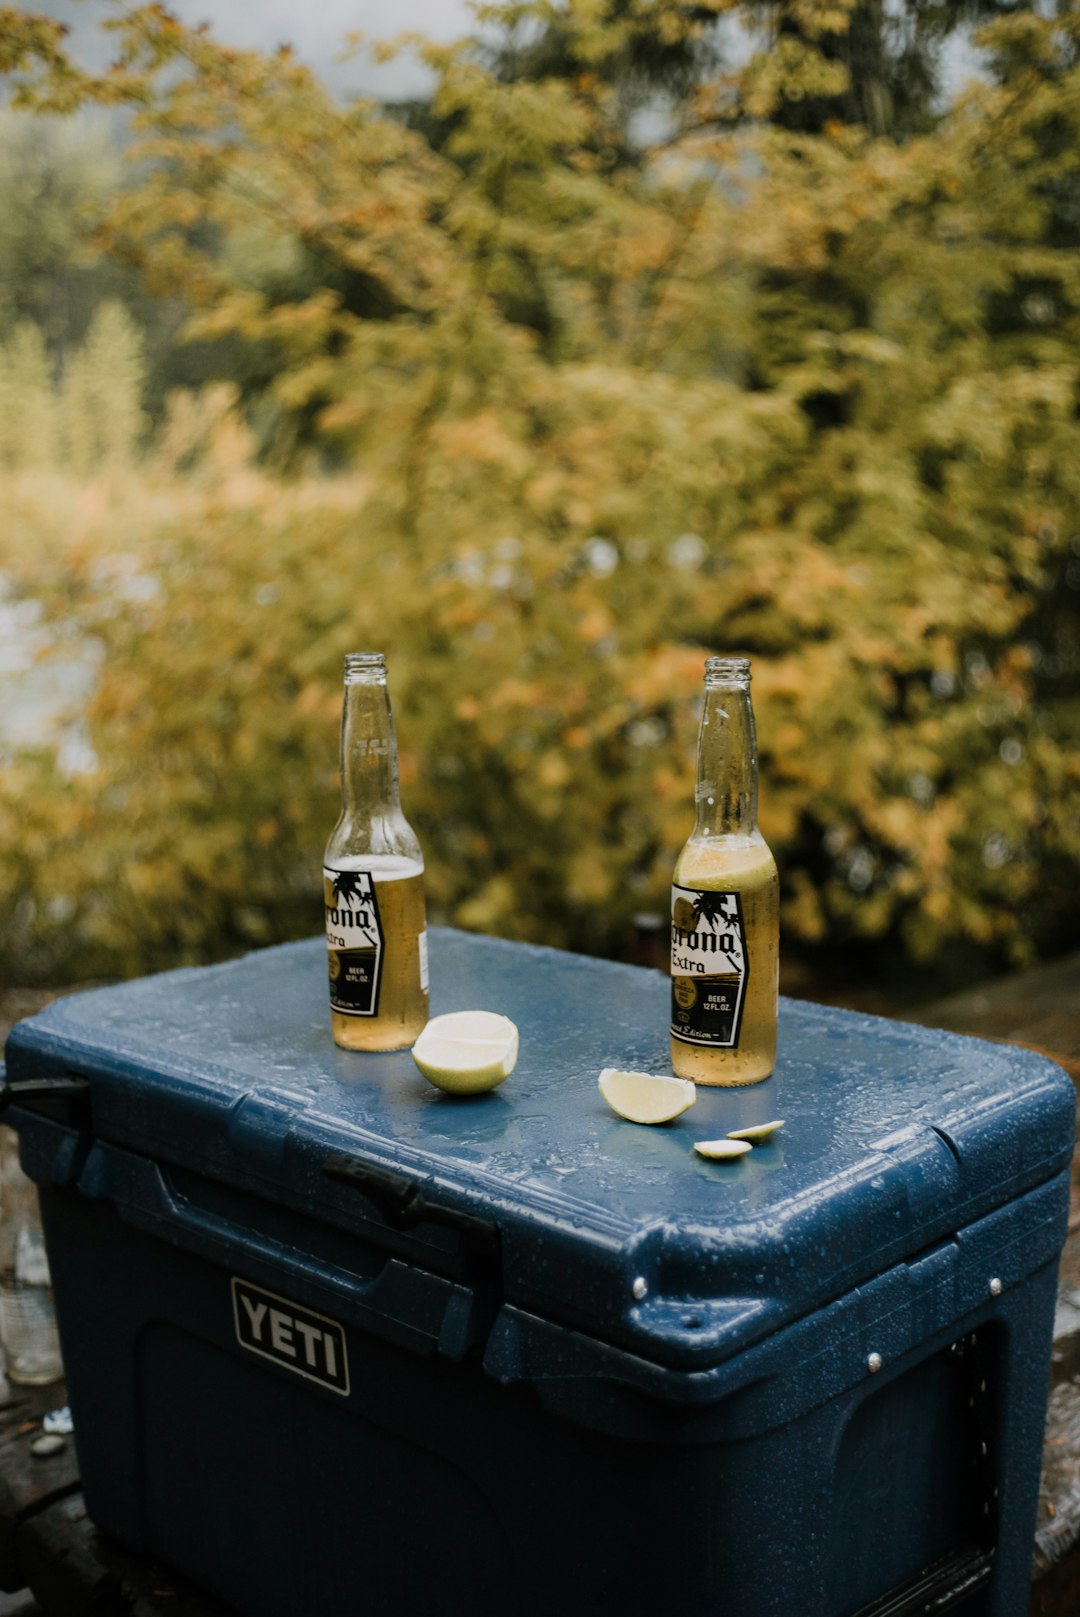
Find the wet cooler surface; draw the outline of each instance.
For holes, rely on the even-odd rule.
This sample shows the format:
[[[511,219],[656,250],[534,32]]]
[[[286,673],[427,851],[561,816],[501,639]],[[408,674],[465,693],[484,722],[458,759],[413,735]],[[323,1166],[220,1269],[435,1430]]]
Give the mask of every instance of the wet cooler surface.
[[[359,1054],[338,1050],[330,1039],[325,946],[320,939],[269,949],[220,966],[165,974],[60,1000],[17,1031],[7,1050],[11,1076],[58,1068],[86,1073],[93,1081],[95,1124],[106,1137],[199,1165],[210,1112],[227,1147],[249,1166],[263,1149],[267,1175],[275,1174],[273,1131],[293,1130],[412,1175],[420,1184],[499,1217],[558,1227],[562,1236],[598,1247],[690,1242],[767,1292],[818,1297],[978,1215],[1066,1166],[1071,1150],[1073,1090],[1062,1071],[1038,1055],[950,1034],[800,1002],[782,1001],[778,1064],[769,1081],[739,1090],[699,1089],[696,1104],[668,1126],[644,1127],[617,1118],[597,1091],[602,1066],[668,1072],[668,978],[650,970],[435,928],[431,936],[432,1015],[459,1008],[495,1009],[520,1026],[519,1064],[504,1085],[478,1098],[445,1096],[421,1077],[408,1052]],[[778,1136],[734,1163],[709,1162],[694,1153],[693,1142],[778,1117],[786,1121]],[[203,1119],[185,1148],[186,1117]]]

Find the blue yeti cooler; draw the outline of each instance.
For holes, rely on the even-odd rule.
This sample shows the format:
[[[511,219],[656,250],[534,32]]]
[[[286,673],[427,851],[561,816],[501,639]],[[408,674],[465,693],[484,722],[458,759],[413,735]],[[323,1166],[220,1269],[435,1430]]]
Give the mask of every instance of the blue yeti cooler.
[[[596,1090],[603,1065],[667,1071],[667,980],[640,969],[443,930],[432,938],[433,1011],[487,1006],[521,1027],[520,1064],[502,1088],[475,1099],[450,1098],[427,1085],[407,1054],[350,1055],[331,1044],[322,941],[271,949],[216,968],[180,971],[66,999],[16,1028],[7,1047],[10,1110],[28,1171],[39,1183],[87,1506],[100,1527],[135,1549],[156,1553],[249,1617],[507,1617],[714,1613],[722,1617],[898,1617],[957,1610],[969,1617],[1020,1617],[1026,1610],[1059,1247],[1065,1235],[1075,1095],[1064,1073],[1035,1054],[806,1004],[783,1003],[778,1073],[755,1089],[707,1091],[671,1126],[642,1128],[613,1116]],[[702,1160],[692,1143],[779,1115],[783,1132],[734,1164]]]

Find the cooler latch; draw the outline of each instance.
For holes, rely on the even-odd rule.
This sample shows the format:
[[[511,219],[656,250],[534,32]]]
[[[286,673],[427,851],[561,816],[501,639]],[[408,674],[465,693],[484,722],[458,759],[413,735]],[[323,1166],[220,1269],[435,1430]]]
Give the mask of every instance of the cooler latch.
[[[87,1079],[73,1075],[61,1074],[7,1080],[5,1067],[0,1063],[0,1112],[14,1103],[70,1126],[78,1126],[88,1123],[90,1086]]]
[[[458,1233],[470,1251],[492,1265],[497,1265],[499,1257],[499,1234],[495,1225],[477,1215],[429,1200],[415,1180],[403,1173],[338,1153],[327,1158],[321,1165],[327,1176],[357,1188],[376,1209],[389,1227],[403,1231],[411,1230],[424,1223],[440,1225]]]
[[[25,1171],[40,1183],[64,1184],[73,1182],[81,1171],[91,1141],[91,1100],[89,1080],[73,1074],[56,1074],[8,1079],[4,1064],[0,1062],[0,1120],[14,1106],[19,1112],[20,1157]]]

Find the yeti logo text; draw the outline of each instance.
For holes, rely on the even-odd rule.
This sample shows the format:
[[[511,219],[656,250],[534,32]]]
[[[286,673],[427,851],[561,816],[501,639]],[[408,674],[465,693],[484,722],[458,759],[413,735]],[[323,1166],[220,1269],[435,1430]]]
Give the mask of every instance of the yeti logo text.
[[[232,1288],[235,1327],[238,1340],[243,1347],[347,1397],[350,1390],[344,1333],[338,1323],[304,1308],[282,1297],[233,1277]]]

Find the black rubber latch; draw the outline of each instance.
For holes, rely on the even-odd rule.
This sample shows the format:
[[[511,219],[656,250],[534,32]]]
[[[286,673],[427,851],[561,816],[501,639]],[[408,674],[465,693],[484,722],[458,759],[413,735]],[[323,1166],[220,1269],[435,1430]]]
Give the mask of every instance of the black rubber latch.
[[[90,1086],[87,1079],[69,1073],[7,1080],[5,1068],[0,1067],[0,1113],[12,1105],[18,1105],[34,1112],[48,1116],[72,1127],[89,1122]]]
[[[405,1174],[356,1159],[342,1153],[329,1156],[322,1166],[327,1176],[358,1189],[376,1208],[388,1226],[397,1230],[408,1231],[423,1223],[436,1224],[456,1231],[476,1254],[490,1260],[497,1259],[499,1252],[498,1231],[494,1224],[477,1215],[431,1201],[424,1195],[416,1181]]]

